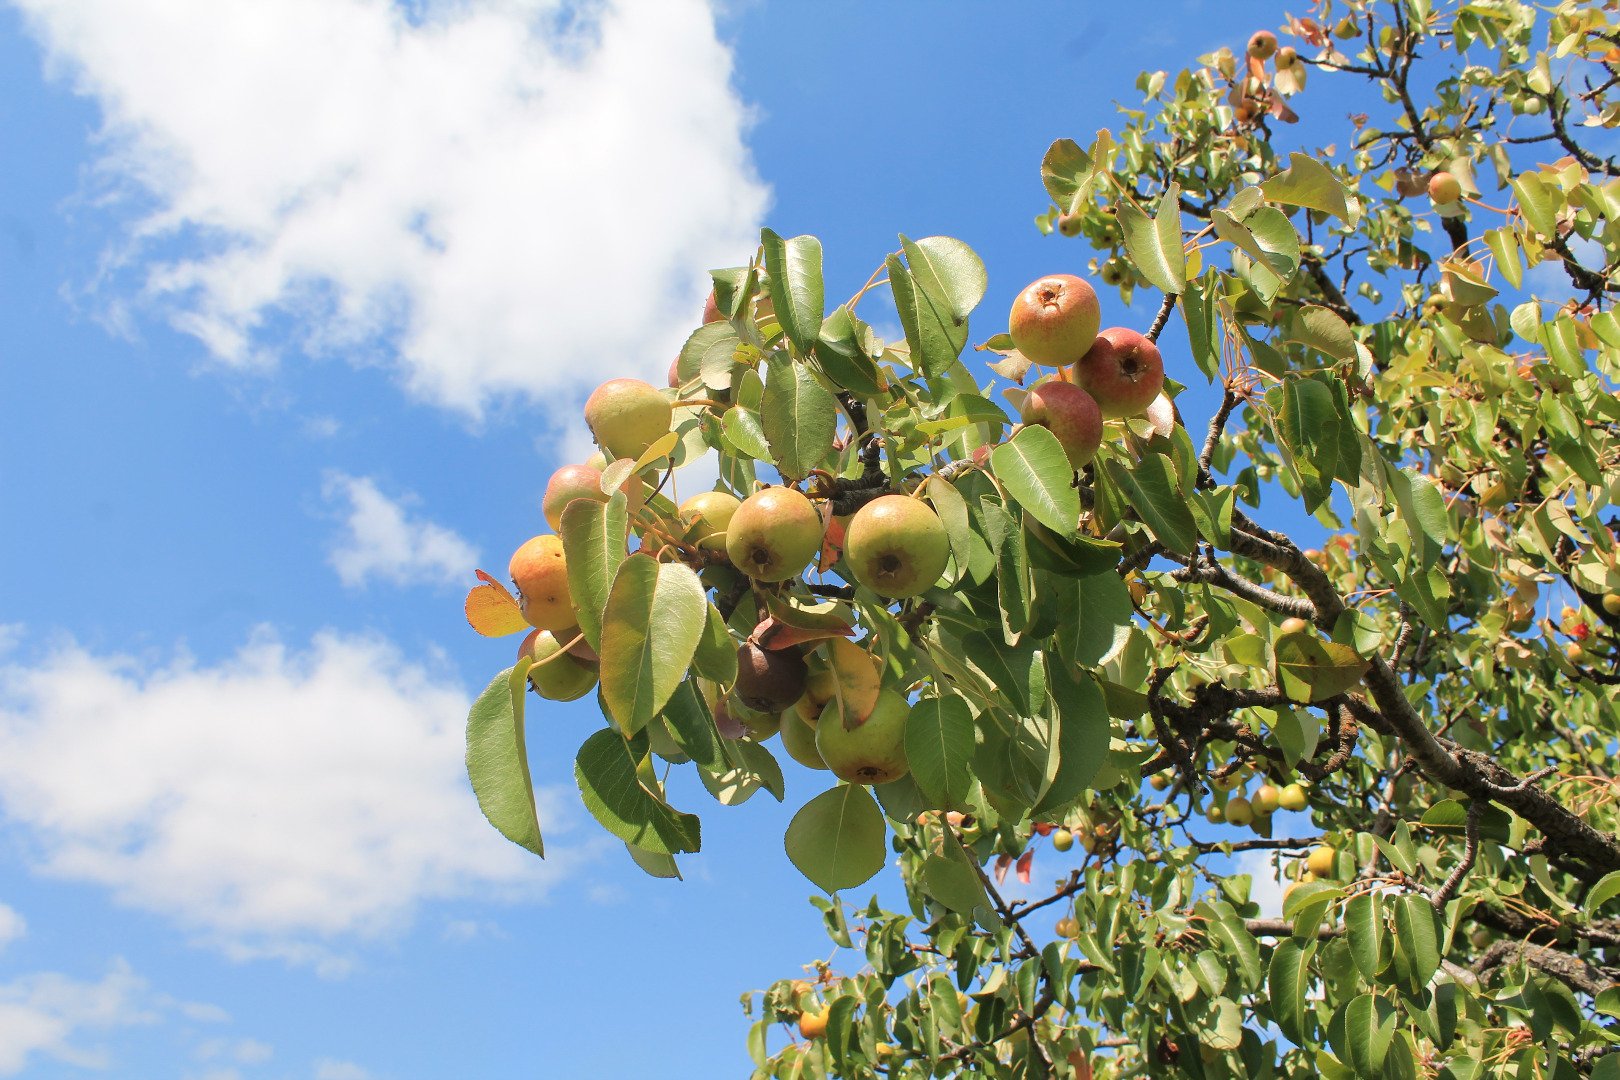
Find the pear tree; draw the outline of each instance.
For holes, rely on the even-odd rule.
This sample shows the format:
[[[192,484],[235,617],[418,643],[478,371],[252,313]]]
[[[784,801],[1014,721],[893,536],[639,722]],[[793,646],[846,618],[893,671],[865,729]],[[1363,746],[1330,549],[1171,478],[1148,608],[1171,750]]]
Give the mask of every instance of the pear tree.
[[[584,405],[601,454],[563,467],[545,488],[539,536],[513,538],[510,586],[480,571],[465,612],[479,634],[528,636],[470,713],[466,765],[482,810],[506,838],[544,855],[523,731],[554,700],[596,693],[603,717],[572,763],[583,806],[650,876],[673,879],[702,843],[698,813],[670,796],[669,771],[690,769],[722,807],[765,795],[798,805],[783,843],[838,951],[743,997],[755,1077],[1620,1078],[1620,317],[1620,11],[1595,2],[1319,0],[1178,71],[1142,74],[1117,130],[1057,135],[1023,193],[1051,245],[1051,274],[1001,295],[969,245],[945,236],[900,237],[894,252],[828,254],[814,237],[765,232],[747,264],[722,268],[664,387],[615,377]],[[824,258],[876,269],[842,304],[826,295]],[[904,887],[905,910],[886,910],[872,895],[880,874]]]

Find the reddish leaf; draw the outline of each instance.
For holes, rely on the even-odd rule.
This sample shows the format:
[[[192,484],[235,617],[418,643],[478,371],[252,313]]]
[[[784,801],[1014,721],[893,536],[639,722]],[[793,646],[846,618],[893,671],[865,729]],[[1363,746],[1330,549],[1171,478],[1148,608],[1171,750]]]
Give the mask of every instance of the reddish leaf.
[[[855,630],[852,625],[844,624],[838,627],[816,628],[794,626],[778,619],[773,614],[758,624],[752,634],[752,639],[762,648],[769,650],[781,650],[808,642],[851,636]]]
[[[1034,853],[1033,849],[1026,851],[1016,862],[1016,875],[1019,881],[1024,884],[1029,884],[1031,877],[1031,866]]]
[[[1004,854],[998,857],[994,872],[995,880],[998,885],[1003,883],[1007,873],[1013,862],[1012,856]]]
[[[841,556],[846,529],[845,523],[832,516],[827,523],[820,554],[817,563],[818,571],[825,572],[835,565]]]
[[[1274,96],[1271,101],[1269,111],[1272,116],[1285,123],[1296,123],[1300,117],[1285,103],[1281,97]]]

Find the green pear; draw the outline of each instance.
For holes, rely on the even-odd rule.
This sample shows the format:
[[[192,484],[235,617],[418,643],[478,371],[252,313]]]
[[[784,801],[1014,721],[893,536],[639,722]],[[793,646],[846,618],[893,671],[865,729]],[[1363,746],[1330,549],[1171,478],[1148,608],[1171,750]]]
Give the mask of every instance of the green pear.
[[[829,716],[816,727],[816,748],[829,769],[839,778],[851,783],[878,784],[890,782],[907,774],[909,768],[904,748],[904,733],[911,706],[903,695],[893,690],[884,689],[880,694],[874,708],[864,721],[851,729]]]
[[[563,646],[550,631],[535,630],[526,637],[520,648],[519,657],[529,659],[539,666],[532,667],[528,675],[529,681],[539,695],[550,700],[565,701],[576,700],[590,691],[598,681],[597,665],[577,658],[572,652],[568,656],[556,657]]]
[[[792,759],[811,769],[824,770],[829,768],[816,748],[816,728],[805,722],[801,715],[793,708],[781,713],[780,728],[781,740],[784,748]]]

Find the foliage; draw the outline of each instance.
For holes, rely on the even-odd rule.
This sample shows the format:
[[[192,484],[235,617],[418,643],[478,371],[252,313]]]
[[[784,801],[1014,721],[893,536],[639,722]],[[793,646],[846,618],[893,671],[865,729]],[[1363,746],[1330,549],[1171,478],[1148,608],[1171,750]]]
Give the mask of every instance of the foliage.
[[[690,764],[722,805],[785,789],[769,737],[804,718],[859,729],[884,691],[904,692],[907,777],[871,788],[831,781],[793,819],[786,854],[831,896],[814,900],[856,972],[827,965],[748,997],[756,1076],[1620,1077],[1620,842],[1611,759],[1620,731],[1620,318],[1620,164],[1591,147],[1620,124],[1620,29],[1612,5],[1485,0],[1442,9],[1426,0],[1320,0],[1265,60],[1224,50],[1184,72],[1143,74],[1120,131],[1052,144],[1041,167],[1051,205],[1036,225],[1095,248],[1090,270],[1123,297],[1162,297],[1150,339],[1179,311],[1191,357],[1170,357],[1170,396],[1198,378],[1217,385],[1221,403],[1197,440],[1170,406],[1109,423],[1095,460],[1076,473],[1051,431],[1012,423],[1031,365],[975,315],[988,281],[977,255],[952,238],[903,239],[857,296],[827,311],[818,241],[766,232],[752,264],[714,272],[717,318],[692,333],[672,372],[673,425],[635,460],[601,462],[601,492],[568,502],[560,527],[579,629],[552,629],[572,650],[541,661],[599,665],[605,727],[587,738],[575,767],[585,805],[650,874],[676,876],[676,856],[699,849],[699,819],[669,804],[657,762]],[[808,493],[828,525],[814,566],[779,583],[751,582],[664,491],[677,469],[717,454],[720,488],[744,496],[775,480]],[[839,549],[847,516],[887,493],[910,494],[937,514],[951,557],[936,585],[897,604],[857,584]],[[492,823],[519,844],[542,850],[522,746],[527,658],[481,696],[470,725],[469,774]],[[805,659],[806,696],[777,719],[728,700],[742,643]],[[1309,78],[1328,112],[1355,101],[1344,144],[1291,151],[1282,137]],[[1279,918],[1264,918],[1233,854],[1266,851],[1294,876]],[[516,630],[516,600],[487,578],[469,598],[468,617],[485,633]],[[855,891],[896,856],[910,908],[887,912]],[[864,296],[887,284],[905,339],[883,342],[857,313]],[[1035,854],[1067,871],[1051,888],[1008,901],[1005,874],[1032,883]],[[1273,835],[1275,789],[1308,803],[1294,836]],[[976,338],[1000,381],[980,386],[961,357]],[[1441,171],[1458,179],[1464,198],[1434,205],[1423,193]],[[816,759],[796,727],[795,759]]]

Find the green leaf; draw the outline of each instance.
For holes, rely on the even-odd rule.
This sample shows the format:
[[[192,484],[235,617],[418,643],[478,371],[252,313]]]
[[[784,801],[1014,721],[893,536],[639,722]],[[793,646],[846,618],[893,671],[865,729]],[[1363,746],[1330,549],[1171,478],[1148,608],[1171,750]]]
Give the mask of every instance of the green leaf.
[[[977,911],[983,911],[987,922],[991,911],[987,895],[977,874],[964,861],[941,854],[930,854],[925,861],[923,869],[923,885],[928,894],[949,909],[970,918]]]
[[[1299,309],[1286,326],[1286,340],[1298,342],[1337,360],[1352,361],[1357,358],[1355,336],[1349,325],[1336,313],[1326,308],[1317,306],[1306,306]]]
[[[992,468],[996,477],[1024,510],[1045,525],[1062,535],[1073,533],[1077,529],[1080,511],[1079,491],[1073,486],[1074,470],[1056,436],[1044,426],[1025,427],[1012,439],[995,447],[990,454]]]
[[[544,853],[527,757],[524,729],[523,707],[529,661],[524,661],[496,676],[475,701],[469,713],[466,740],[466,769],[480,808],[491,824],[507,839],[543,857]]]
[[[833,395],[818,382],[807,367],[780,353],[770,356],[761,414],[763,432],[771,450],[771,459],[786,479],[799,481],[820,464],[831,451],[837,422],[837,402]]]
[[[1398,947],[1404,952],[1411,964],[1411,981],[1415,989],[1426,986],[1439,968],[1441,957],[1436,913],[1428,900],[1416,894],[1406,893],[1392,899]]]
[[[703,632],[693,657],[692,666],[699,675],[723,686],[729,686],[736,680],[738,668],[736,643],[732,638],[718,609],[711,603],[706,605],[706,620]]]
[[[767,440],[759,413],[740,404],[726,410],[721,419],[721,426],[725,439],[737,452],[757,460],[768,461],[772,456],[770,444]]]
[[[941,698],[926,698],[916,702],[906,722],[904,734],[905,752],[912,776],[930,805],[940,809],[961,809],[972,784],[972,759],[976,745],[973,717],[965,700],[957,696]]]
[[[823,370],[835,383],[862,399],[876,397],[883,392],[888,383],[865,350],[864,339],[869,332],[866,324],[852,314],[846,306],[840,306],[829,315],[822,325],[815,355]]]
[[[1248,279],[1263,301],[1268,304],[1286,281],[1290,279],[1298,268],[1300,255],[1298,234],[1285,215],[1270,206],[1262,206],[1241,219],[1220,209],[1211,210],[1211,221],[1218,237],[1232,244],[1246,255],[1253,265]]]
[[[660,563],[650,555],[639,553],[627,557],[614,582],[603,617],[600,674],[603,700],[614,721],[626,735],[637,733],[662,709],[691,666],[697,647],[707,628],[705,591],[696,574],[682,563]]]
[[[626,842],[626,848],[630,856],[637,866],[652,877],[664,879],[681,879],[681,875],[673,856],[644,850]]]
[[[726,806],[741,805],[763,788],[780,802],[785,796],[784,779],[778,762],[768,749],[756,743],[731,741],[724,745],[725,754],[730,758],[717,769],[699,768],[699,777],[704,786],[717,801]]]
[[[1302,702],[1321,701],[1345,692],[1357,684],[1366,668],[1366,662],[1347,646],[1321,640],[1311,631],[1307,630],[1279,636],[1274,645],[1278,683],[1291,700]]]
[[[1197,281],[1189,283],[1189,287],[1182,297],[1180,306],[1187,328],[1189,344],[1195,361],[1202,372],[1212,381],[1220,371],[1223,338],[1220,314],[1220,276],[1214,268],[1209,268]]]
[[[1387,925],[1384,918],[1382,897],[1375,893],[1362,893],[1350,899],[1346,904],[1344,916],[1351,956],[1363,979],[1371,983],[1382,972],[1389,962],[1390,945]]]
[[[1340,1058],[1349,1062],[1360,1076],[1378,1077],[1394,1033],[1395,1017],[1393,1010],[1383,999],[1370,994],[1361,994],[1349,1002],[1344,1011],[1343,1038],[1344,1046],[1335,1041],[1334,1047]]]
[[[1237,972],[1245,989],[1258,989],[1262,974],[1259,945],[1240,919],[1224,915],[1209,919],[1205,925],[1212,939],[1220,945],[1222,951],[1230,955],[1235,963]]]
[[[1339,177],[1314,157],[1294,151],[1290,156],[1289,168],[1261,183],[1259,188],[1269,201],[1313,209],[1336,216],[1354,228],[1360,217],[1360,202],[1349,191]]]
[[[564,548],[569,588],[581,631],[592,648],[600,653],[602,617],[618,570],[625,558],[628,535],[627,499],[623,493],[615,493],[606,503],[575,499],[564,508],[560,523],[560,533]]]
[[[973,557],[973,537],[967,503],[955,485],[936,475],[930,475],[925,484],[925,495],[934,508],[946,530],[959,575],[966,572]]]
[[[815,885],[829,893],[861,885],[882,869],[886,856],[886,827],[877,804],[865,786],[842,784],[815,797],[798,811],[790,823],[785,836],[785,849],[791,861]]]
[[[676,689],[662,711],[672,736],[683,752],[701,767],[719,768],[725,760],[719,734],[707,705],[692,680],[684,680]]]
[[[606,728],[594,732],[582,745],[575,762],[575,776],[586,808],[610,833],[629,844],[655,854],[672,855],[681,851],[696,852],[700,846],[700,827],[697,817],[674,810],[643,786],[628,744],[617,732]]]
[[[1587,896],[1583,908],[1590,913],[1595,913],[1598,908],[1607,901],[1620,894],[1620,871],[1612,871],[1599,880],[1591,889]]]
[[[1048,687],[1057,715],[1058,769],[1035,811],[1041,813],[1053,813],[1072,805],[1092,782],[1108,759],[1112,727],[1103,691],[1092,677],[1072,670],[1053,656],[1047,656]]]
[[[1135,267],[1151,284],[1168,294],[1180,294],[1186,291],[1186,262],[1181,233],[1179,202],[1180,188],[1172,183],[1160,200],[1155,216],[1151,218],[1128,198],[1118,203],[1117,220],[1122,231],[1128,256]]]
[[[1190,556],[1196,549],[1198,530],[1192,514],[1171,472],[1167,459],[1156,453],[1145,453],[1133,468],[1113,457],[1104,462],[1107,474],[1158,540],[1169,550]]]
[[[691,334],[683,346],[677,362],[677,373],[683,382],[702,375],[704,384],[717,390],[725,390],[731,388],[737,350],[741,343],[734,326],[728,321],[723,320],[705,324]]]
[[[914,243],[901,236],[902,248],[910,267],[897,254],[889,256],[887,263],[891,291],[910,350],[911,360],[918,371],[930,379],[939,379],[955,364],[968,339],[968,314],[983,293],[987,280],[982,262],[964,243],[946,237],[930,237]]]
[[[823,253],[819,239],[806,235],[785,239],[769,229],[763,229],[762,240],[771,296],[776,317],[801,356],[808,354],[819,335],[824,312]]]
[[[1095,666],[1122,646],[1129,634],[1134,612],[1128,589],[1117,573],[1108,571],[1080,577],[1075,583],[1076,609],[1061,640],[1067,659],[1081,667]]]
[[[1561,200],[1560,193],[1555,185],[1549,185],[1537,172],[1524,172],[1515,177],[1512,182],[1519,207],[1526,221],[1537,233],[1549,238],[1557,236],[1557,216]]]
[[[1267,987],[1273,1019],[1284,1036],[1297,1045],[1304,1045],[1314,1038],[1314,1011],[1310,1008],[1306,996],[1312,982],[1310,962],[1316,948],[1314,943],[1305,948],[1293,940],[1282,940],[1274,949],[1268,972]]]

